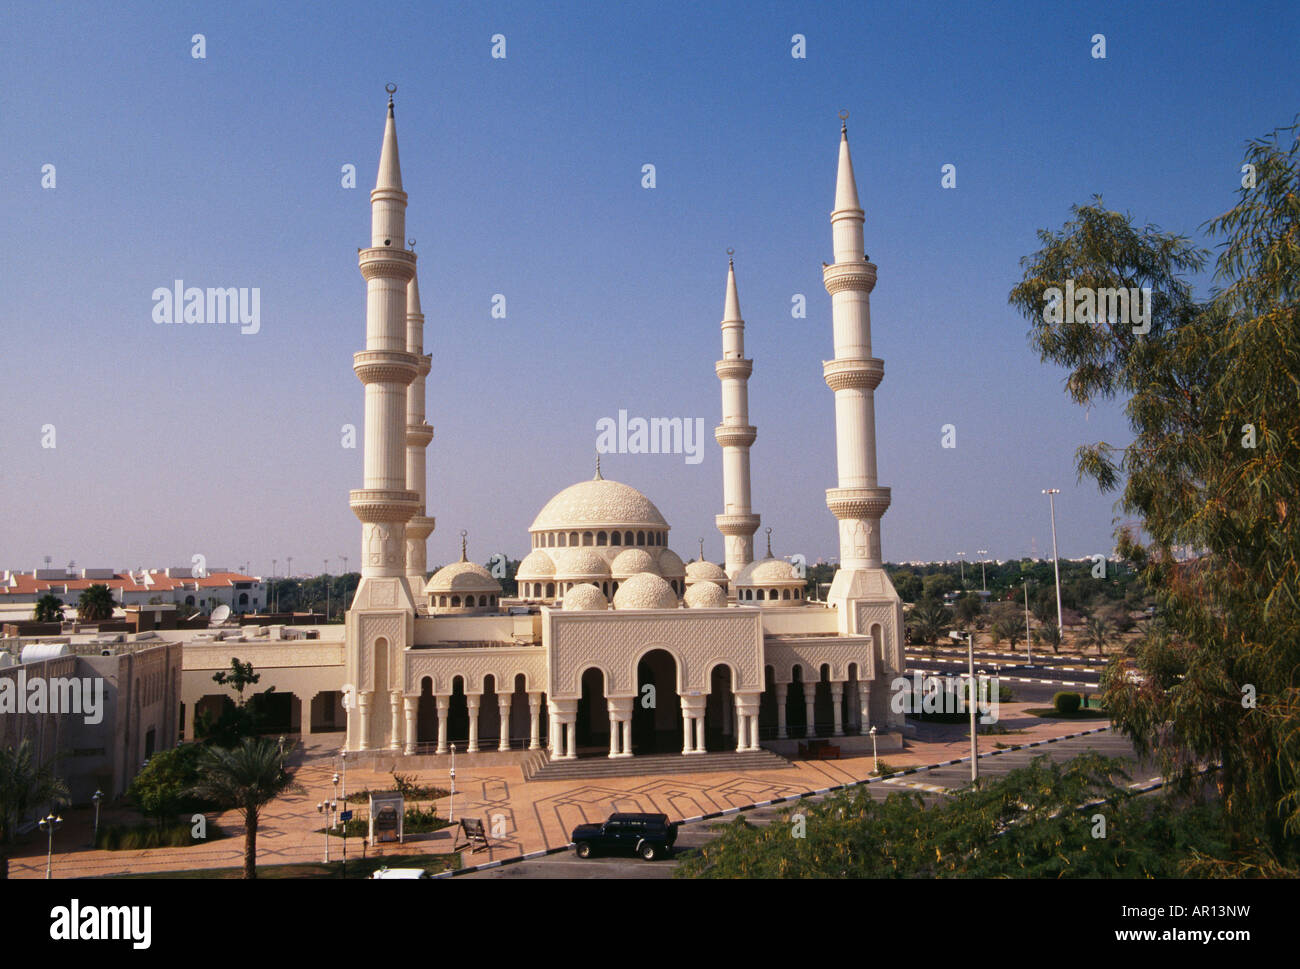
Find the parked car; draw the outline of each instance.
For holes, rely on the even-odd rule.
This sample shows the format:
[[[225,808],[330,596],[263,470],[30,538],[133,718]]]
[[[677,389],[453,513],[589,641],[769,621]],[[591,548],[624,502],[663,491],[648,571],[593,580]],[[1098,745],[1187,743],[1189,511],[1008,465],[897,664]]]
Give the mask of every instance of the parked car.
[[[617,854],[635,854],[648,861],[669,856],[676,838],[678,823],[670,822],[666,814],[632,813],[614,813],[603,823],[582,824],[573,829],[571,836],[578,857],[587,858],[598,852]]]
[[[384,867],[372,872],[371,879],[378,880],[401,879],[426,879],[430,877],[424,868],[390,868]]]

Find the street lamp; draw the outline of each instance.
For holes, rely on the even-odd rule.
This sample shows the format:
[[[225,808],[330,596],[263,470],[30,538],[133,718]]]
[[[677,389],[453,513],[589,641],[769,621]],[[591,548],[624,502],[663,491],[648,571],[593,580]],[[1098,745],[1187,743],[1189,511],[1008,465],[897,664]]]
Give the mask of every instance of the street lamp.
[[[1060,489],[1043,489],[1042,493],[1048,495],[1051,512],[1053,551],[1058,619],[1058,631],[1063,631],[1063,623],[1061,603],[1061,595],[1059,571],[1059,560],[1057,550],[1057,543],[1054,508],[1054,496],[1060,493]]]
[[[273,558],[273,565],[271,589],[271,596],[276,598],[277,602],[270,604],[271,612],[274,613],[278,604],[278,598],[275,581],[276,577],[276,572],[278,560]]]
[[[961,583],[964,590],[964,557],[966,553],[962,552],[958,552],[957,555],[959,559],[959,564],[961,571]]]
[[[451,763],[449,775],[450,779],[449,813],[448,818],[449,822],[454,822],[454,797],[456,792],[455,787],[455,779],[456,775],[455,766],[455,759],[456,747],[454,743],[450,745],[451,759]]]
[[[337,802],[331,800],[318,803],[317,808],[318,812],[324,816],[325,822],[323,830],[325,839],[325,850],[324,861],[327,865],[330,861],[330,842],[331,814],[334,814],[334,823],[337,824]]]
[[[332,777],[332,781],[334,789],[334,797],[337,801],[340,778],[339,772],[335,772]],[[336,828],[338,822],[336,816],[335,823]]]
[[[1028,583],[1029,579],[1026,575],[1024,582],[1025,617],[1026,633],[1027,657],[1027,667],[1032,669],[1032,644],[1030,630],[1030,618],[1028,594]]]
[[[52,812],[38,822],[40,828],[48,833],[47,860],[47,868],[45,877],[48,881],[52,876],[52,841],[54,832],[62,825],[63,821],[61,817],[54,815]]]
[[[341,783],[342,791],[342,798],[345,803],[347,798],[346,791],[346,751],[344,748],[340,753],[342,782]]]
[[[986,593],[987,591],[985,567],[985,563],[988,549],[981,549],[976,551],[981,557],[982,588]]]
[[[976,691],[975,672],[973,662],[973,634],[967,633],[965,637],[968,647],[968,674],[969,690],[968,703],[970,715],[971,781],[973,786],[978,785],[978,752],[976,714]],[[950,638],[959,641],[963,638],[963,634],[954,630],[949,633]]]
[[[869,731],[869,735],[871,736],[873,751],[873,774],[878,774],[879,770],[877,756],[877,745],[876,738],[877,730],[874,724]]]
[[[105,795],[97,788],[92,797],[95,809],[95,813],[94,826],[92,838],[92,847],[96,847],[100,815],[100,804]]]

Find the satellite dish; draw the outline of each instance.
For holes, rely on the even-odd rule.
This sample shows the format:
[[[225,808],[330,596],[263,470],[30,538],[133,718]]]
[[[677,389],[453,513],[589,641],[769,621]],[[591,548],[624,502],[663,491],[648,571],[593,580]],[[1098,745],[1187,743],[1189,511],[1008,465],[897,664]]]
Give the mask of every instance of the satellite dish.
[[[212,611],[210,618],[213,623],[223,623],[229,618],[231,611],[229,605],[221,604]]]

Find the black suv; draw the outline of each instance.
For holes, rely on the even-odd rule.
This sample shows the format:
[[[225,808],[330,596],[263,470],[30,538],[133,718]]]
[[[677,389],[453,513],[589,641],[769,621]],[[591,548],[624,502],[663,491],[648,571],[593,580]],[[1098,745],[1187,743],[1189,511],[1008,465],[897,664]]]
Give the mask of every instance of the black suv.
[[[677,834],[677,823],[670,823],[666,814],[617,813],[612,815],[603,823],[581,824],[572,831],[571,836],[578,857],[587,858],[597,851],[607,851],[611,853],[635,854],[648,861],[669,855]]]

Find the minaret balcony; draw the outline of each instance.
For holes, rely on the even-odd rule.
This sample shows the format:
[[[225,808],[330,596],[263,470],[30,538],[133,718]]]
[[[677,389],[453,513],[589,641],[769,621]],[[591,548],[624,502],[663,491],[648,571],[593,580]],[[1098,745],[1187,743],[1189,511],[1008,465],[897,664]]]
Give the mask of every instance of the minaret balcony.
[[[355,516],[364,523],[406,522],[420,511],[421,501],[419,493],[414,491],[382,489],[354,489],[349,492],[349,504]]]
[[[401,248],[401,240],[398,240],[398,246],[380,246],[360,249],[358,253],[359,266],[361,273],[366,280],[378,277],[386,277],[397,278],[408,281],[415,275],[416,257],[415,253]]]
[[[417,355],[403,351],[389,350],[364,350],[354,354],[354,371],[363,384],[380,383],[397,383],[408,385],[418,376],[419,360]]]
[[[432,516],[419,514],[408,520],[406,524],[406,534],[408,538],[417,540],[426,539],[436,528],[436,519]]]
[[[825,288],[830,295],[847,290],[869,293],[873,290],[877,279],[877,266],[864,260],[863,262],[837,263],[824,266],[823,273]]]
[[[715,516],[715,525],[722,534],[728,536],[750,536],[754,534],[760,525],[760,516],[756,514],[741,515],[737,514],[722,514]]]
[[[715,362],[715,372],[720,380],[724,380],[736,378],[748,379],[752,375],[753,365],[752,359],[728,359]]]
[[[891,504],[891,492],[889,488],[877,487],[875,488],[842,488],[828,489],[826,493],[827,506],[837,519],[879,520]]]
[[[748,425],[736,425],[720,424],[715,429],[715,438],[720,447],[750,447],[756,439],[756,427]]]
[[[874,390],[880,383],[883,378],[884,370],[883,360],[876,358],[846,358],[823,362],[823,373],[825,381],[833,392],[846,388],[860,388]]]
[[[414,446],[427,447],[434,438],[434,428],[427,423],[422,424],[406,424],[406,435],[405,439],[408,446]]]

